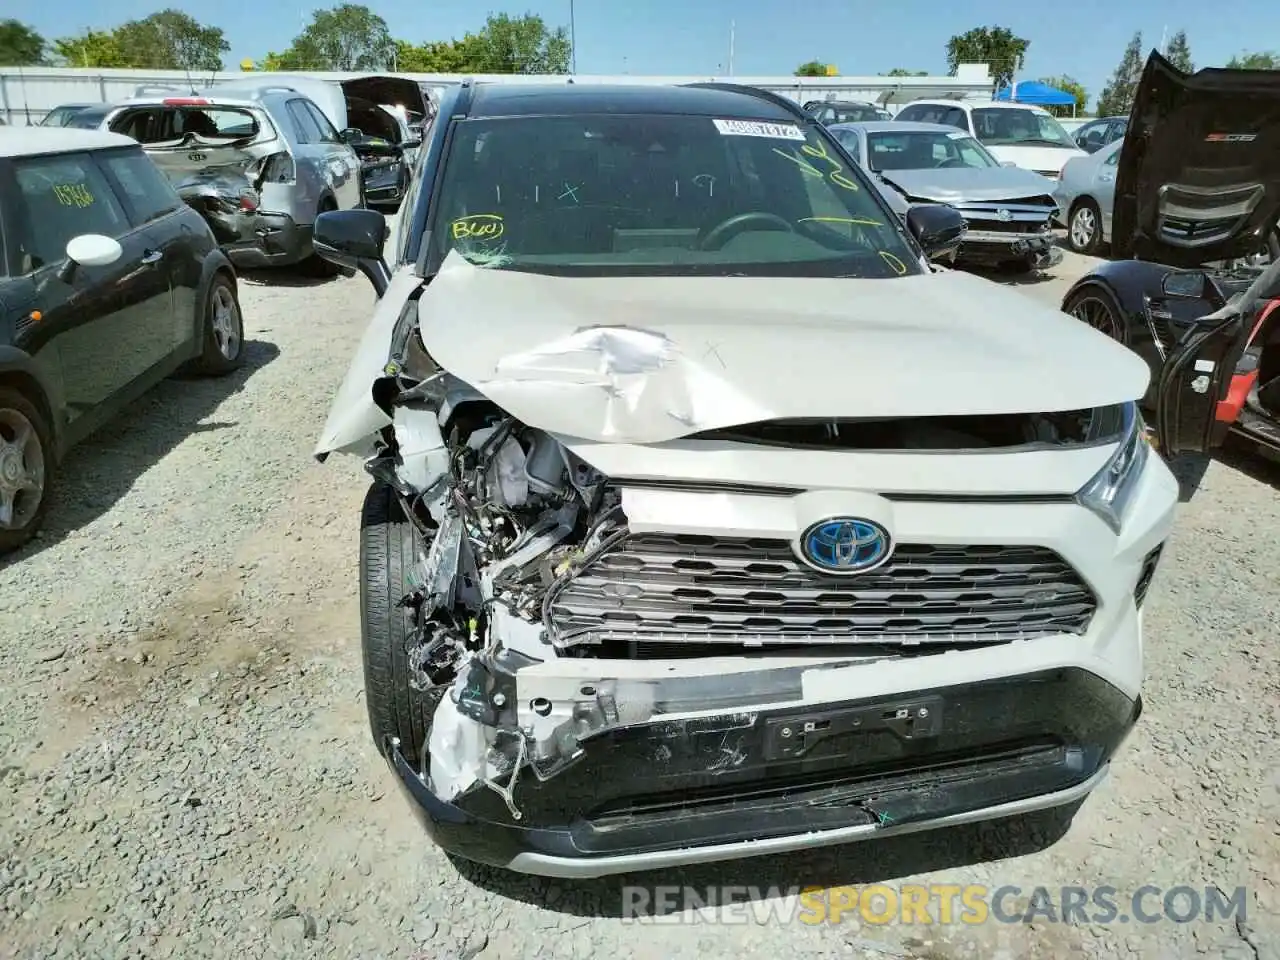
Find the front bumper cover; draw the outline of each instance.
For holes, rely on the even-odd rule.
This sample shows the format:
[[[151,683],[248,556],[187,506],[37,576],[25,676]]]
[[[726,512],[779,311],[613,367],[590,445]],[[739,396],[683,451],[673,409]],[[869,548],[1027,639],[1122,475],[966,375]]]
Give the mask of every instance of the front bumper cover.
[[[957,261],[987,263],[993,263],[1014,260],[1024,260],[1037,269],[1048,269],[1061,263],[1064,254],[1056,245],[1056,238],[1052,230],[1036,234],[1014,234],[995,231],[979,231],[969,230],[965,235],[957,256]]]
[[[1012,815],[1067,804],[1084,797],[1104,776],[1109,759],[1136,722],[1142,705],[1087,670],[1067,668],[965,685],[820,706],[737,713],[613,729],[583,741],[584,759],[544,782],[523,770],[514,790],[521,817],[514,821],[499,794],[479,784],[450,802],[440,798],[393,743],[388,760],[429,833],[442,848],[468,859],[524,872],[553,876],[583,877],[780,852]]]

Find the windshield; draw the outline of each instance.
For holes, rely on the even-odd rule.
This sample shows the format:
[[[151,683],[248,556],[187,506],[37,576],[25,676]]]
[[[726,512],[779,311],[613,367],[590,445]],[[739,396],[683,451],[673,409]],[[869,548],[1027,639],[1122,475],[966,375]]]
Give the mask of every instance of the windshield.
[[[867,137],[869,149],[868,164],[873,171],[968,168],[983,169],[999,166],[998,162],[975,140],[964,132],[899,132],[868,133]]]
[[[850,106],[833,106],[834,118],[829,122],[836,123],[874,121],[885,118],[886,112],[869,105],[852,105]]]
[[[896,217],[878,202],[876,189],[849,163],[818,127],[682,115],[571,115],[458,121],[439,193],[426,267],[432,273],[452,248],[474,262],[497,268],[569,275],[705,275],[894,277],[921,272],[920,261],[899,231]]]
[[[89,129],[98,129],[110,112],[110,108],[90,108],[70,114],[61,125],[72,128]]]
[[[1059,147],[1078,149],[1071,137],[1054,118],[1047,114],[1027,109],[1003,108],[979,108],[972,111],[975,134],[982,143],[988,146],[1011,146],[1018,145]]]

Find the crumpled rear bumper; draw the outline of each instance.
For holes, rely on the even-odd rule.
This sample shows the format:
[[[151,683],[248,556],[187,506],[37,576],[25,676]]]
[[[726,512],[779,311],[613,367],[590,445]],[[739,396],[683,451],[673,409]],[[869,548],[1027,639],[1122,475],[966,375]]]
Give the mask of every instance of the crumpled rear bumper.
[[[440,846],[465,858],[522,872],[565,877],[586,877],[774,853],[935,828],[1046,809],[1083,799],[1106,774],[1107,764],[1138,718],[1142,705],[1087,670],[1071,668],[956,686],[806,708],[732,713],[609,730],[584,742],[581,761],[542,782],[524,769],[513,793],[520,815],[514,819],[499,793],[479,784],[450,802],[438,797],[398,749],[390,750],[390,764],[430,834]]]

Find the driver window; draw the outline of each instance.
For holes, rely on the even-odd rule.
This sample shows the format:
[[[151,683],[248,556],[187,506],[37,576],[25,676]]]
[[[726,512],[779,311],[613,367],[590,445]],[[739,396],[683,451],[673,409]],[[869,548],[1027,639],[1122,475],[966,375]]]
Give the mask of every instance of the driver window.
[[[125,212],[93,158],[85,153],[13,160],[13,166],[20,199],[18,237],[20,273],[26,274],[64,260],[66,244],[76,236],[89,233],[101,234],[115,238],[122,237],[130,228]]]

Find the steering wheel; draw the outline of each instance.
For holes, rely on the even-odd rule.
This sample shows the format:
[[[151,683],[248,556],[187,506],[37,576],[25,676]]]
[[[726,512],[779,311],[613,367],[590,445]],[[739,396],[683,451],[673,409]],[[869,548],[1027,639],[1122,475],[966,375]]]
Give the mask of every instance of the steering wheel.
[[[936,169],[964,168],[968,165],[962,159],[956,158],[947,158],[934,165]]]
[[[769,229],[780,230],[795,233],[794,225],[776,214],[758,211],[750,211],[731,216],[710,230],[696,245],[699,250],[714,250],[722,248],[729,240],[747,229],[747,225],[753,222],[769,225]]]

